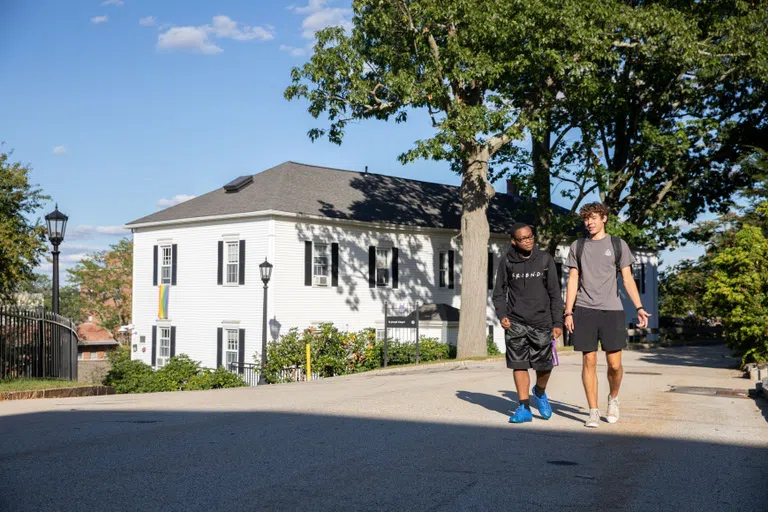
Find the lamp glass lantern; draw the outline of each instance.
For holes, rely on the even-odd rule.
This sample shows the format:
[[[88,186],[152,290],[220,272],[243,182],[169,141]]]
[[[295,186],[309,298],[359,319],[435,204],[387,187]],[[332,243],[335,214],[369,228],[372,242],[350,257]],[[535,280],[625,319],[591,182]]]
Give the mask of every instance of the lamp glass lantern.
[[[68,220],[68,216],[59,211],[57,205],[54,211],[45,216],[49,239],[53,245],[57,246],[62,243],[65,235],[66,225]]]
[[[265,285],[270,281],[273,265],[271,264],[265,259],[265,261],[259,265],[260,275],[261,273],[261,278]]]

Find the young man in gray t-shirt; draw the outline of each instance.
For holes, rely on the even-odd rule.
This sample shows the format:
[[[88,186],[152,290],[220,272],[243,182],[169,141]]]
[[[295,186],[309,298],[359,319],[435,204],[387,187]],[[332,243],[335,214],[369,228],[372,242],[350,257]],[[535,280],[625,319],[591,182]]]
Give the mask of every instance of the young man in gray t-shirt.
[[[574,349],[583,353],[582,379],[590,411],[585,427],[599,427],[600,415],[597,404],[598,384],[596,373],[598,341],[606,355],[610,391],[606,418],[609,423],[615,423],[619,417],[619,407],[618,394],[623,375],[621,352],[626,346],[627,336],[623,307],[618,292],[617,275],[621,274],[627,294],[637,309],[638,328],[647,327],[649,314],[644,310],[631,270],[631,264],[635,261],[628,246],[623,240],[609,236],[604,232],[608,214],[607,207],[600,203],[590,203],[581,208],[580,215],[588,232],[588,237],[574,242],[571,246],[566,266],[570,267],[567,287],[564,326],[570,332]]]

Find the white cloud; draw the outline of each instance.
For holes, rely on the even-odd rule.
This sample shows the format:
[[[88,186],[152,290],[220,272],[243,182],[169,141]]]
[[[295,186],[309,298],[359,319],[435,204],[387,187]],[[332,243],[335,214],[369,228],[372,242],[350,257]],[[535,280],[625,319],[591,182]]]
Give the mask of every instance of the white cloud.
[[[288,52],[291,56],[296,57],[302,57],[308,55],[311,47],[297,47],[286,45],[281,45],[280,48],[281,51]]]
[[[72,228],[68,228],[66,233],[65,240],[82,240],[91,238],[95,236],[123,236],[128,235],[130,231],[121,226],[114,226],[107,225],[103,226],[89,225],[80,225]]]
[[[101,5],[113,5],[118,7],[122,7],[124,5],[124,1],[122,0],[104,0]]]
[[[155,25],[156,23],[156,18],[153,16],[147,16],[139,19],[139,24],[146,27],[150,27]]]
[[[91,23],[96,24],[106,23],[109,19],[109,17],[105,15],[101,16],[97,16],[90,18]]]
[[[67,152],[67,148],[63,145],[59,145],[55,147],[52,150],[54,154],[61,155],[66,153]]]
[[[340,26],[348,31],[352,29],[352,25],[351,16],[353,12],[351,8],[345,8],[331,7],[327,6],[328,0],[309,0],[307,5],[303,7],[290,6],[289,9],[297,14],[305,15],[301,25],[302,29],[302,37],[306,39],[314,39],[316,32],[324,28],[332,26]]]
[[[211,38],[222,39],[232,39],[238,41],[248,41],[252,40],[267,41],[274,38],[274,28],[270,26],[250,26],[238,23],[227,16],[219,15],[213,17],[211,25],[172,27],[159,35],[157,45],[158,49],[173,51],[189,51],[209,55],[213,55],[224,51],[218,45],[211,41]]]
[[[178,194],[169,199],[167,198],[162,198],[157,201],[157,207],[165,208],[176,205],[194,198],[196,196],[182,194]]]

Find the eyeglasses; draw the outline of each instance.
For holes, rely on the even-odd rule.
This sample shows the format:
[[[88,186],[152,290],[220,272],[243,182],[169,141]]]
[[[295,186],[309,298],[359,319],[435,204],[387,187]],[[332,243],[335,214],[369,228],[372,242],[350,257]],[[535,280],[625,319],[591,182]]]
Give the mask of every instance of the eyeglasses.
[[[519,238],[514,238],[517,242],[521,242],[530,241],[534,240],[535,236],[536,235],[532,234],[527,236]]]

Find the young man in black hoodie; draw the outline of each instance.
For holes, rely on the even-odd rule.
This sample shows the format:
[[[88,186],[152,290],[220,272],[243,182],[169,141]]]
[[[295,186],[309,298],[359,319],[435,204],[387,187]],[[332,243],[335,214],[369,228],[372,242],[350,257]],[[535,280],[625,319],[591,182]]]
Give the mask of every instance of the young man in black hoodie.
[[[507,367],[514,370],[514,380],[520,404],[508,421],[512,423],[532,422],[528,387],[530,383],[528,368],[535,369],[537,376],[536,384],[532,390],[532,395],[542,417],[547,420],[553,414],[545,390],[552,368],[552,339],[562,335],[563,325],[563,302],[554,260],[551,255],[538,249],[535,244],[532,228],[526,224],[518,223],[512,226],[511,246],[499,267],[493,294],[494,307],[505,333]]]

